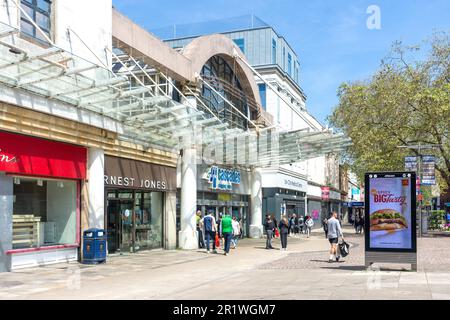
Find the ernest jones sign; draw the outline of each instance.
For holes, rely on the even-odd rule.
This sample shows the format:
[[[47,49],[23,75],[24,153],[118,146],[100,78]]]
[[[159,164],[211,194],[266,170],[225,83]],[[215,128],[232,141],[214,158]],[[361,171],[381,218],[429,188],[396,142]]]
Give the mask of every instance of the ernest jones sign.
[[[105,172],[104,179],[106,187],[113,187],[127,189],[155,190],[164,191],[176,191],[176,169],[169,167],[137,161],[117,157],[105,156]]]

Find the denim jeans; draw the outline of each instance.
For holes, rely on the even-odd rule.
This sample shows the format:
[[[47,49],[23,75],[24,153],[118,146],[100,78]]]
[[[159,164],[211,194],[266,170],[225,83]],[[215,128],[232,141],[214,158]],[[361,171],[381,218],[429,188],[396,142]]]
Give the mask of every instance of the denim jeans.
[[[272,248],[272,244],[273,230],[266,230],[267,236],[266,244],[266,248]]]
[[[214,250],[216,250],[215,239],[215,232],[213,231],[205,231],[206,248],[208,252],[210,249],[210,241],[212,240],[213,251]]]
[[[230,249],[231,242],[232,238],[232,233],[223,233],[223,236],[225,240],[225,244],[224,249],[225,253],[229,253]]]
[[[237,247],[240,236],[241,235],[234,235],[232,239],[232,243],[234,247]]]
[[[283,249],[287,248],[287,238],[288,234],[286,233],[282,233],[281,236],[281,241],[282,247]]]
[[[197,227],[198,240],[198,244],[199,248],[204,248],[205,246],[203,234],[203,231],[199,228]]]

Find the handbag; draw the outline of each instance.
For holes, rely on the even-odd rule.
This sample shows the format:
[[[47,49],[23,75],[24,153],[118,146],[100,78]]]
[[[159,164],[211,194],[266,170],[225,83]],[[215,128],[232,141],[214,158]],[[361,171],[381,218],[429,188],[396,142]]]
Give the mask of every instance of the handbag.
[[[218,235],[216,232],[215,239],[215,244],[216,248],[220,248],[220,240]]]
[[[349,244],[344,241],[343,242],[339,244],[339,250],[342,257],[344,257],[348,256],[349,252],[349,248],[350,248]]]
[[[275,236],[277,239],[280,235],[277,227],[275,230]]]

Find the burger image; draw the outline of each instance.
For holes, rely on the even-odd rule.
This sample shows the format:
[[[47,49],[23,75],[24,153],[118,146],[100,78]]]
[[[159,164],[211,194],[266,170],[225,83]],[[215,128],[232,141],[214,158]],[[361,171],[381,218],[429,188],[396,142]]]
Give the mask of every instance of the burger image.
[[[398,212],[394,210],[390,209],[384,209],[374,212],[370,217],[370,231],[391,231],[403,229],[407,229],[408,227],[407,222],[404,216],[403,216]]]

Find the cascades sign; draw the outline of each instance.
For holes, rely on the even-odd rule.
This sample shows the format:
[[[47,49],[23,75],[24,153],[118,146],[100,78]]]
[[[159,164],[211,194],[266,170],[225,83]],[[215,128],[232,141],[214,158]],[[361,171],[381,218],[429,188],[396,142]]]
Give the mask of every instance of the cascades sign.
[[[241,176],[240,171],[236,170],[226,169],[220,168],[216,166],[212,166],[205,174],[203,178],[207,180],[211,186],[211,188],[215,190],[219,190],[232,191],[233,184],[239,185],[241,182]]]

